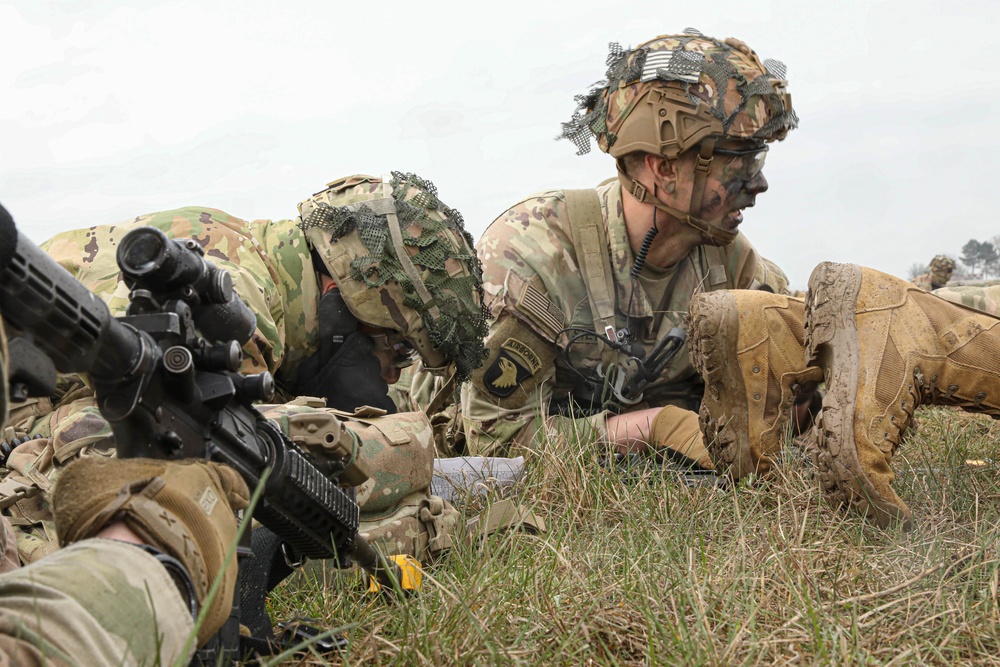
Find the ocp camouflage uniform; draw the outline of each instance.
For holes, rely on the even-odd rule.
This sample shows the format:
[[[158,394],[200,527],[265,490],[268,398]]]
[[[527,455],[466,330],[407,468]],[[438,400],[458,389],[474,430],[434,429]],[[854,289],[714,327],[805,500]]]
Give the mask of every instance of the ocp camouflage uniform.
[[[466,451],[464,430],[459,397],[459,389],[448,384],[444,378],[431,374],[425,370],[422,363],[419,362],[403,370],[398,381],[390,387],[390,397],[401,412],[416,411],[428,414],[433,431],[435,447],[439,457],[454,457],[463,455]]]
[[[48,665],[144,665],[186,663],[194,653],[194,641],[186,653],[181,649],[194,629],[194,622],[176,586],[163,566],[151,555],[131,544],[105,539],[88,539],[60,550],[37,562],[0,575],[0,667],[21,667]],[[0,524],[6,525],[5,517],[0,517]]]
[[[213,208],[192,207],[140,216],[122,225],[98,226],[59,234],[42,246],[85,286],[107,302],[113,315],[123,315],[128,303],[128,288],[120,281],[115,249],[127,230],[146,224],[164,231],[169,237],[194,239],[205,249],[207,258],[231,274],[236,289],[257,316],[257,328],[244,347],[243,373],[272,372],[279,386],[294,386],[298,363],[316,351],[318,330],[317,309],[319,290],[306,238],[293,220],[246,222]],[[30,562],[56,549],[54,528],[47,496],[63,465],[80,456],[114,456],[110,427],[96,408],[89,390],[78,381],[62,379],[63,394],[55,410],[45,399],[20,407],[4,437],[41,436],[17,447],[8,458],[9,473],[0,485],[0,500],[20,495],[25,487],[40,489],[42,493],[20,500],[6,510],[18,533],[18,551],[23,562]],[[422,514],[437,527],[453,521],[457,515],[451,506],[421,507],[418,499],[429,500],[428,489],[432,473],[433,443],[429,421],[423,414],[394,415],[383,420],[368,412],[355,420],[338,414],[361,439],[363,460],[372,457],[369,467],[377,490],[370,495],[371,511],[362,503],[363,530],[394,521],[389,506],[398,501],[399,521],[409,517],[407,532],[419,532],[415,517]],[[409,449],[421,468],[415,477],[409,477]],[[406,541],[395,533],[387,538],[400,544]]]
[[[470,455],[503,455],[512,448],[531,446],[533,436],[543,425],[551,431],[569,427],[570,417],[551,416],[552,407],[566,403],[579,377],[573,368],[585,373],[602,363],[602,346],[592,337],[581,338],[570,346],[566,355],[559,352],[581,330],[593,331],[594,319],[574,240],[564,191],[552,191],[536,194],[511,208],[492,223],[476,245],[483,265],[485,293],[494,318],[486,342],[490,353],[485,364],[462,389],[462,409]],[[629,328],[647,353],[670,329],[682,323],[692,296],[700,291],[768,286],[776,292],[786,293],[788,279],[774,263],[763,260],[742,233],[729,246],[697,246],[687,257],[669,270],[646,266],[635,282],[628,277],[635,259],[625,231],[621,184],[616,181],[597,187],[609,248],[614,284],[615,329]],[[684,349],[645,390],[643,402],[633,409],[671,405],[692,409],[701,398],[702,387]],[[575,419],[588,424],[596,436],[604,436],[606,412]]]
[[[371,408],[363,408],[352,414],[320,407],[322,400],[301,398],[289,404],[260,407],[262,413],[295,439],[298,433],[292,421],[296,415],[335,414],[361,443],[359,454],[371,474],[369,479],[356,489],[356,500],[362,509],[361,534],[394,554],[436,554],[451,546],[451,537],[457,524],[458,516],[442,499],[428,494],[427,490],[435,456],[434,432],[425,414],[419,411],[402,412],[389,416],[382,416],[382,411]]]
[[[948,301],[974,309],[995,317],[1000,317],[1000,284],[986,287],[968,286],[945,287],[933,291],[933,294]]]

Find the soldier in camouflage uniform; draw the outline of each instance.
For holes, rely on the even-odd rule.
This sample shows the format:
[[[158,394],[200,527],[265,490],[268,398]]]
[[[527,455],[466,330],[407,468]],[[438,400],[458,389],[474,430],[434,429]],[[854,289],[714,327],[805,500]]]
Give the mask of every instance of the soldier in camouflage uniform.
[[[318,420],[339,431],[341,421],[372,477],[358,491],[363,533],[391,553],[434,554],[447,546],[458,514],[445,502],[428,494],[435,456],[431,427],[425,414],[410,413],[381,417],[394,408],[386,398],[387,382],[396,381],[399,367],[419,356],[428,369],[464,380],[482,360],[484,323],[478,261],[459,215],[439,201],[432,185],[412,175],[395,174],[389,182],[363,175],[340,179],[301,204],[299,220],[245,222],[215,209],[194,207],[141,216],[123,225],[96,227],[60,234],[45,244],[45,249],[79,280],[105,300],[114,315],[122,315],[129,299],[115,260],[116,245],[129,229],[142,225],[156,226],[169,236],[192,238],[204,248],[207,258],[231,274],[236,290],[257,316],[257,327],[244,349],[243,372],[271,371],[287,400],[299,396],[293,403],[263,409],[294,439],[308,446]],[[96,408],[90,390],[79,379],[64,378],[61,398],[54,406],[44,399],[16,407],[4,438],[8,443],[28,436],[39,436],[16,447],[7,460],[8,475],[0,485],[0,497],[18,533],[18,549],[22,562],[30,562],[57,548],[48,495],[64,464],[81,457],[114,455],[110,428]],[[348,326],[334,352],[321,350],[320,311],[331,303],[340,324]],[[302,396],[317,395],[342,409],[321,408],[323,401]]]
[[[936,290],[945,287],[953,274],[955,267],[955,261],[946,255],[936,255],[930,262],[927,272],[914,278],[913,283],[926,291]]]
[[[763,287],[783,294],[788,282],[780,268],[763,260],[738,228],[744,212],[768,186],[761,170],[769,143],[781,139],[797,125],[780,62],[762,62],[747,45],[733,38],[721,41],[693,32],[658,37],[630,51],[613,44],[606,81],[581,98],[581,107],[563,131],[585,153],[594,135],[601,149],[617,159],[618,177],[588,191],[554,190],[535,194],[514,205],[491,224],[478,243],[488,303],[494,316],[486,342],[489,353],[485,364],[463,388],[462,410],[470,454],[495,455],[531,445],[536,433],[584,426],[622,451],[653,449],[707,469],[713,467],[702,443],[695,412],[703,389],[684,348],[646,388],[639,402],[609,410],[599,395],[606,389],[596,371],[609,378],[629,366],[628,357],[646,354],[683,320],[692,296],[702,291]]]

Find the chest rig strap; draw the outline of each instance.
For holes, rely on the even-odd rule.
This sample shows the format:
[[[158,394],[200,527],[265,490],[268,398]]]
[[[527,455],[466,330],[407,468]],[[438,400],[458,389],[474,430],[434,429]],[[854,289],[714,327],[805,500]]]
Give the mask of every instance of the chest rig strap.
[[[585,283],[593,314],[595,331],[613,341],[617,340],[615,309],[615,291],[607,236],[598,193],[595,189],[564,190],[578,265]],[[605,363],[613,361],[618,357],[609,345],[602,348],[602,359]]]

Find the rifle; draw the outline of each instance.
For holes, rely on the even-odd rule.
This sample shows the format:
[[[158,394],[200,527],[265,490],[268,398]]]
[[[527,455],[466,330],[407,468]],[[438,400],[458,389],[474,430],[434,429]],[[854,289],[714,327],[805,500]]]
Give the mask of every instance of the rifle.
[[[367,478],[367,472],[348,461],[349,451],[340,460],[316,462],[251,405],[256,401],[270,401],[275,390],[272,374],[240,375],[241,347],[254,332],[256,318],[234,291],[231,276],[204,259],[202,248],[192,239],[170,239],[156,228],[144,227],[128,231],[119,244],[116,258],[131,292],[127,316],[114,318],[105,304],[26,237],[18,233],[10,214],[0,205],[0,313],[12,334],[10,384],[12,401],[55,393],[55,371],[87,373],[92,381],[100,412],[111,424],[119,457],[197,458],[221,462],[237,470],[252,490],[266,480],[254,517],[278,536],[292,558],[335,558],[343,568],[355,562],[386,583],[392,583],[391,573],[358,531],[360,511],[352,487]],[[237,658],[239,599],[234,601],[235,622],[223,629],[216,652],[201,656],[205,663]]]

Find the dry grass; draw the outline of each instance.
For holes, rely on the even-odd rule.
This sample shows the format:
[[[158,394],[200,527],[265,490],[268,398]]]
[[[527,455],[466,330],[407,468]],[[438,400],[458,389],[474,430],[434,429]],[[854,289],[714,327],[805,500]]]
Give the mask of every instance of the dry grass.
[[[339,656],[283,658],[276,665],[368,664],[639,665],[652,664],[1000,664],[998,635],[1000,466],[1000,423],[941,409],[923,411],[898,460],[897,489],[914,511],[917,525],[912,532],[884,531],[823,505],[804,467],[788,463],[779,477],[733,488],[685,485],[670,469],[656,466],[622,468],[603,464],[590,439],[554,437],[536,456],[520,497],[548,522],[547,534],[505,533],[460,545],[444,560],[427,568],[423,592],[392,604],[360,591],[360,577],[316,566],[289,579],[270,600],[275,617],[309,616],[330,628],[344,626],[349,645]],[[965,459],[984,459],[985,465],[969,466]]]

